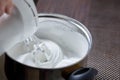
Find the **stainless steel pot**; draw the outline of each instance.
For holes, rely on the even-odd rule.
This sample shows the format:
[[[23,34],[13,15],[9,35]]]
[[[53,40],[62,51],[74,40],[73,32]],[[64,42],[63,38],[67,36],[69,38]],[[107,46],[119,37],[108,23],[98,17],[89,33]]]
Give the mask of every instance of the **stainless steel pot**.
[[[84,36],[88,43],[88,49],[82,58],[82,59],[79,60],[79,62],[75,62],[74,64],[64,67],[56,68],[51,68],[51,69],[35,67],[21,63],[20,62],[16,60],[16,57],[22,54],[22,53],[19,52],[21,51],[16,51],[16,49],[14,49],[18,46],[16,46],[13,48],[9,50],[8,51],[5,56],[5,72],[8,79],[9,80],[63,80],[68,79],[71,73],[80,68],[86,66],[87,60],[87,56],[90,50],[91,50],[92,42],[92,38],[90,33],[86,27],[84,25],[77,21],[73,19],[66,16],[55,14],[39,14],[39,20],[42,20],[43,18],[47,20],[48,18],[50,22],[50,19],[54,20],[53,19],[58,21],[59,23],[59,19],[60,20],[68,23],[63,25],[67,25],[70,29],[75,31],[78,32]],[[78,44],[76,43],[75,43],[76,45]],[[41,22],[40,23],[41,25]]]

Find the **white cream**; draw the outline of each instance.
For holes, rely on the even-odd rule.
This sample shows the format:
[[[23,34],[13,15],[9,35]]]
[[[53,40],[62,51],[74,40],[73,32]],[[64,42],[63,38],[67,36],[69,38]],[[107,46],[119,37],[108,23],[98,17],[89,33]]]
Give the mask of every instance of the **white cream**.
[[[32,53],[32,56],[35,62],[36,66],[42,67],[45,68],[53,68],[53,67],[57,65],[55,64],[58,64],[63,58],[63,54],[59,46],[56,44],[50,41],[43,41],[42,43],[35,45],[34,46],[34,50],[30,53]]]

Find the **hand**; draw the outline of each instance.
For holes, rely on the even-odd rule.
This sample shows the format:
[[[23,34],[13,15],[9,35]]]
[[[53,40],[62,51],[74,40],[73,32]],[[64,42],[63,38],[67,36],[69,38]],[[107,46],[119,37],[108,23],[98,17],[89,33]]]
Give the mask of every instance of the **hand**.
[[[13,7],[13,5],[12,0],[0,0],[0,16],[4,13],[11,14]]]

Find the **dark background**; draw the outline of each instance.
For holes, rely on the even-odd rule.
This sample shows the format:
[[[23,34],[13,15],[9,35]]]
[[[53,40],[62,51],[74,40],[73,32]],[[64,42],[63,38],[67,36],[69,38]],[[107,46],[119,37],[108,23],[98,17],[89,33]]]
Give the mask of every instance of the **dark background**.
[[[93,67],[99,70],[99,73],[96,80],[120,80],[120,0],[39,0],[37,6],[38,12],[41,13],[57,13],[69,16],[70,17],[74,18],[86,25],[87,27],[90,31],[93,37],[93,48],[89,55],[88,60],[88,66]]]

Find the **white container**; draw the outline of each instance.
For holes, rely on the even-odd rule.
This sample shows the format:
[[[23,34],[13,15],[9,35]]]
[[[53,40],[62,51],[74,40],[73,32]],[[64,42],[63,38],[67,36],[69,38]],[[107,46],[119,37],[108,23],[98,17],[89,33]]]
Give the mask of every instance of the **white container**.
[[[15,4],[15,8],[14,8],[12,13],[11,15],[3,14],[0,18],[0,55],[4,52],[6,51],[18,42],[22,41],[23,40],[31,35],[35,32],[35,29],[37,25],[37,11],[33,2],[33,0],[13,0],[14,4]]]

